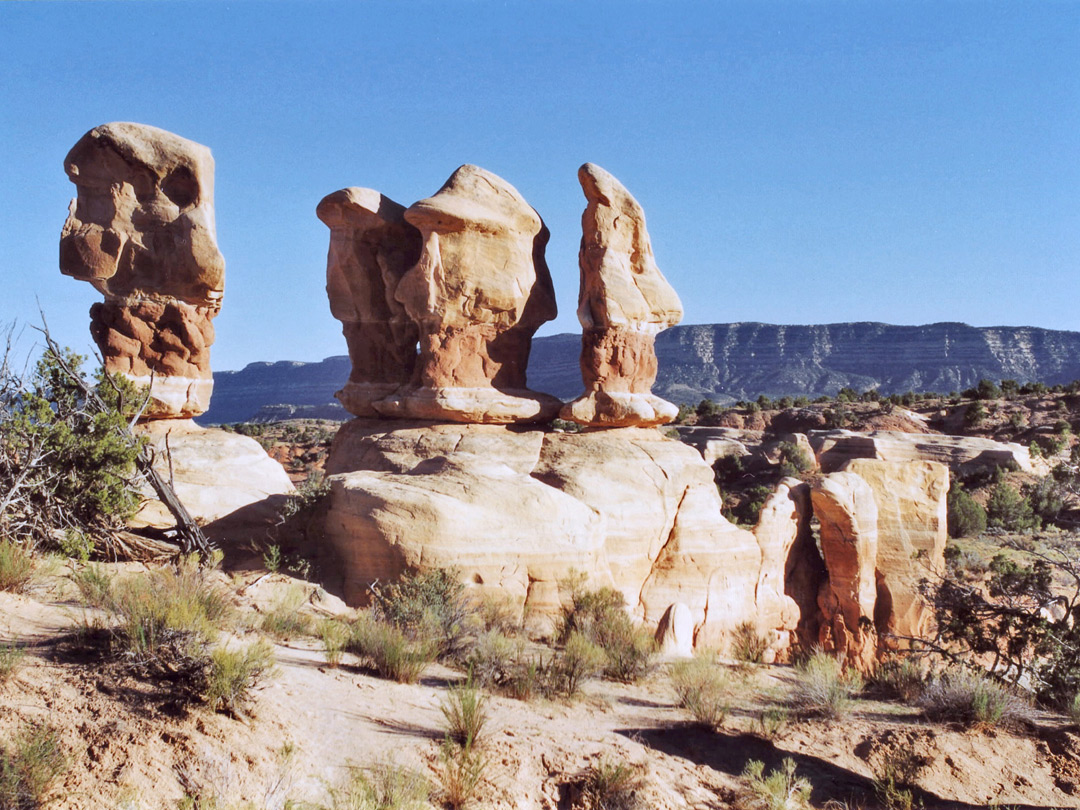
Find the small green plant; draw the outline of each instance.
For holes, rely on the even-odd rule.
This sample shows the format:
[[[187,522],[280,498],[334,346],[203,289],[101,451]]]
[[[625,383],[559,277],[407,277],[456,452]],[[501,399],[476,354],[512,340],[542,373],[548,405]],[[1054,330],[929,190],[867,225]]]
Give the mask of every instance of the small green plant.
[[[282,554],[280,545],[272,543],[262,557],[264,565],[267,571],[274,573],[278,572],[282,564]]]
[[[34,725],[21,729],[9,744],[0,746],[0,810],[34,810],[44,805],[55,782],[68,768],[67,760],[61,747],[59,733],[48,725]]]
[[[469,806],[473,801],[488,764],[488,758],[474,746],[460,746],[447,738],[440,749],[440,758],[442,769],[440,775],[442,782],[446,804],[453,810],[460,810]]]
[[[949,536],[955,538],[976,536],[984,532],[987,527],[987,512],[963,487],[959,481],[953,481],[947,496],[947,523]]]
[[[1034,718],[1030,704],[1003,685],[981,673],[964,669],[957,669],[946,673],[930,682],[924,690],[919,702],[927,718],[934,721],[955,722],[967,727],[982,728],[1012,728],[1020,726]]]
[[[411,638],[437,644],[436,655],[453,655],[458,651],[474,619],[475,609],[465,595],[465,588],[458,571],[450,569],[432,569],[406,574],[384,590],[372,589],[372,614],[377,618],[398,628]]]
[[[600,673],[606,664],[606,657],[602,649],[591,641],[583,634],[575,630],[570,635],[563,648],[555,657],[550,668],[550,691],[567,699],[573,698],[579,693],[584,682]]]
[[[762,710],[758,718],[758,724],[762,736],[767,739],[774,739],[787,724],[790,718],[790,714],[788,710],[781,706],[771,706]]]
[[[473,685],[471,679],[464,683],[450,688],[440,707],[445,721],[446,736],[454,743],[464,748],[470,748],[478,743],[488,719],[486,704],[487,699],[481,691]]]
[[[414,770],[389,762],[383,762],[365,771],[355,767],[344,782],[329,788],[330,804],[318,806],[318,810],[427,810],[430,806],[428,802],[431,792],[431,785],[424,775]]]
[[[796,764],[792,758],[784,758],[779,769],[775,769],[766,775],[764,762],[757,760],[751,760],[744,769],[742,776],[747,782],[747,788],[738,803],[739,810],[809,810],[812,785],[805,777],[796,777]]]
[[[853,698],[861,691],[863,684],[861,677],[853,671],[846,671],[838,658],[817,649],[794,669],[796,677],[791,699],[792,703],[801,713],[839,719],[848,712]]]
[[[922,758],[909,752],[902,754],[898,752],[886,757],[875,771],[873,786],[876,795],[885,810],[913,810],[921,805],[917,803],[912,787],[919,772],[925,764]]]
[[[714,729],[721,725],[726,717],[729,709],[730,679],[726,672],[720,668],[711,660],[703,656],[696,657],[676,662],[672,665],[670,677],[679,705],[690,712],[699,724],[710,729]]]
[[[211,709],[237,716],[241,715],[249,704],[252,691],[262,679],[272,671],[274,659],[273,648],[267,641],[261,639],[240,650],[230,650],[225,647],[215,648],[211,653],[211,667],[205,697]]]
[[[747,621],[739,624],[733,631],[731,645],[731,654],[738,661],[755,664],[762,662],[768,646],[768,640],[759,634],[756,625],[752,622]]]
[[[382,677],[391,679],[401,683],[415,683],[427,666],[437,658],[439,645],[428,639],[410,639],[403,630],[394,624],[377,618],[368,613],[362,613],[352,627],[346,649],[362,658]]]
[[[1022,496],[1017,490],[1004,481],[1000,481],[993,489],[987,503],[987,525],[992,528],[998,528],[1012,532],[1020,532],[1039,527],[1040,520],[1033,512],[1030,501]]]
[[[260,624],[261,630],[278,639],[284,639],[308,634],[311,630],[312,624],[311,617],[301,611],[307,600],[307,592],[302,585],[292,585],[280,599],[276,601],[262,617]]]
[[[869,686],[890,697],[909,703],[916,701],[921,695],[927,683],[923,671],[915,661],[906,657],[890,658],[879,665],[869,680]]]
[[[89,607],[102,608],[106,606],[111,592],[112,582],[110,577],[103,566],[91,563],[77,568],[71,575],[71,579],[78,588],[84,604]]]
[[[324,647],[324,653],[327,663],[332,667],[336,667],[340,664],[343,653],[349,641],[350,629],[348,625],[336,619],[328,618],[319,622],[317,630]]]
[[[643,628],[635,626],[625,609],[625,602],[621,593],[608,587],[592,590],[585,588],[585,578],[579,574],[572,574],[560,582],[560,589],[570,592],[570,604],[564,608],[562,624],[557,635],[560,641],[566,641],[575,632],[580,633],[585,639],[603,650],[606,659],[603,670],[608,677],[628,683],[636,681],[650,669],[656,652],[654,636]]]
[[[645,782],[640,768],[624,762],[613,762],[603,758],[600,761],[589,766],[582,780],[581,793],[586,807],[592,810],[634,810],[642,805],[639,793]]]
[[[26,654],[24,649],[13,641],[11,642],[0,642],[0,685],[14,675],[17,670],[22,664]]]
[[[35,566],[33,556],[23,545],[12,540],[0,539],[0,591],[8,591],[16,593],[22,592],[32,583],[35,573]]]
[[[89,534],[78,528],[70,527],[59,536],[57,541],[61,552],[64,556],[85,563],[89,560],[95,549],[95,541]]]

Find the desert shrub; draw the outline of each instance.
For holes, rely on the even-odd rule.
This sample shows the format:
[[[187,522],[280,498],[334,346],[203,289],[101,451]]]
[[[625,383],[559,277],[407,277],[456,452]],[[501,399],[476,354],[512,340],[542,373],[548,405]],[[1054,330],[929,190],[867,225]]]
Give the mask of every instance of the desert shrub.
[[[348,642],[350,634],[350,627],[343,622],[335,619],[328,618],[320,621],[316,629],[324,647],[324,655],[329,666],[335,667],[340,664],[342,655]]]
[[[482,732],[488,720],[486,705],[487,697],[469,680],[464,683],[450,688],[440,707],[445,723],[446,734],[451,741],[464,748],[468,748],[478,743]]]
[[[950,487],[947,497],[947,523],[949,536],[955,538],[976,536],[984,532],[987,527],[987,512],[963,487],[960,482],[954,481]]]
[[[1032,719],[1032,712],[1029,704],[1008,688],[984,674],[968,670],[956,669],[932,680],[923,691],[919,703],[928,719],[936,721],[953,722],[970,727],[1016,727]]]
[[[478,636],[466,655],[464,662],[467,669],[476,683],[484,687],[496,687],[502,685],[521,654],[522,646],[519,642],[504,635],[496,630],[488,630]]]
[[[575,697],[579,692],[584,682],[600,673],[608,661],[602,648],[592,642],[582,633],[575,630],[571,632],[562,650],[558,652],[545,672],[546,678],[545,690],[549,692],[567,699]]]
[[[1060,484],[1051,476],[1046,476],[1030,487],[1027,493],[1027,498],[1033,512],[1041,524],[1045,525],[1054,523],[1058,518],[1064,506],[1063,490]]]
[[[280,544],[271,544],[262,556],[263,563],[266,570],[272,573],[276,573],[280,569],[282,562],[282,553]]]
[[[912,810],[923,805],[917,803],[912,787],[919,772],[925,763],[922,758],[910,752],[903,754],[898,753],[885,757],[875,771],[873,783],[874,791],[884,810]]]
[[[737,503],[728,507],[726,516],[731,520],[739,525],[751,527],[756,526],[762,509],[766,501],[773,491],[769,486],[761,485],[756,485],[743,492],[741,500]]]
[[[205,693],[205,698],[211,709],[237,716],[243,713],[250,701],[252,689],[273,669],[274,655],[272,645],[261,639],[240,650],[230,650],[225,647],[218,647],[210,653],[211,665]]]
[[[981,402],[977,401],[970,404],[964,409],[963,418],[963,422],[966,427],[974,427],[982,424],[985,420],[988,414],[986,407]]]
[[[805,777],[796,777],[796,763],[790,758],[785,758],[779,769],[775,769],[766,775],[764,763],[759,760],[750,760],[741,776],[747,781],[746,789],[739,798],[737,806],[742,810],[809,810],[809,803],[812,785]]]
[[[57,541],[60,552],[66,557],[86,563],[94,552],[96,547],[94,539],[86,532],[74,527],[69,527],[58,536]]]
[[[521,613],[515,606],[509,596],[498,596],[491,594],[484,594],[475,605],[476,610],[480,625],[484,631],[496,631],[505,635],[516,635],[522,628]]]
[[[835,409],[829,408],[824,410],[822,415],[825,421],[825,427],[831,429],[843,428],[854,421],[854,417],[850,411],[843,407],[839,407]]]
[[[447,739],[440,748],[441,778],[445,803],[452,810],[460,810],[469,806],[473,801],[488,764],[488,758],[476,747],[460,746]]]
[[[14,642],[0,642],[0,683],[2,683],[12,676],[22,664],[25,657],[25,650],[20,646]]]
[[[861,677],[852,670],[846,671],[839,659],[818,649],[795,667],[795,682],[791,698],[792,703],[801,713],[834,718],[841,718],[849,711],[851,702],[863,686]]]
[[[346,649],[360,657],[382,677],[391,679],[401,683],[416,683],[425,668],[437,658],[439,645],[431,640],[422,638],[417,639],[411,638],[396,624],[377,618],[370,613],[362,613],[352,627]]]
[[[60,744],[60,737],[56,730],[46,725],[25,726],[8,744],[0,746],[0,810],[33,810],[44,805],[55,782],[67,770],[68,764]]]
[[[920,666],[909,657],[895,657],[885,661],[877,667],[867,684],[870,688],[889,697],[906,702],[916,701],[921,695],[926,685],[926,678]]]
[[[746,663],[761,663],[768,646],[768,639],[759,634],[756,625],[752,622],[747,621],[739,624],[733,631],[731,645],[731,654],[736,660]]]
[[[433,569],[404,575],[384,590],[372,589],[373,598],[371,612],[376,618],[393,625],[414,639],[437,643],[436,655],[451,655],[457,652],[469,629],[475,610],[465,596],[465,588],[457,570]]]
[[[728,674],[707,657],[697,656],[693,658],[675,662],[671,668],[670,676],[679,706],[690,712],[698,723],[705,727],[713,729],[719,726],[726,717],[729,707],[730,681]]]
[[[998,528],[1012,532],[1019,532],[1038,527],[1039,519],[1034,515],[1030,502],[1005,481],[1001,481],[993,489],[987,503],[987,523],[990,528]]]
[[[793,442],[781,442],[778,446],[781,470],[786,475],[795,475],[813,470],[814,460],[806,450]]]
[[[87,400],[79,384],[95,389],[81,373],[83,358],[68,350],[46,350],[27,379],[14,376],[5,357],[0,365],[0,504],[0,537],[19,540],[33,547],[41,543],[56,545],[54,530],[73,530],[92,534],[120,526],[138,507],[138,494],[132,482],[141,445],[125,435],[127,422],[141,397],[129,381],[117,378],[107,381],[99,371],[96,393],[106,403],[103,412]],[[78,382],[65,371],[65,366],[77,377]]]
[[[767,739],[773,739],[788,722],[790,718],[790,713],[785,707],[779,706],[771,706],[763,709],[758,716],[758,726],[763,737]]]
[[[83,602],[87,607],[101,608],[105,607],[111,594],[112,582],[104,567],[96,564],[90,564],[77,568],[70,577],[79,590]]]
[[[430,806],[431,785],[424,775],[411,769],[388,762],[384,762],[366,770],[353,768],[344,782],[329,788],[330,804],[319,806],[318,810],[427,810]]]
[[[310,616],[301,612],[307,601],[307,592],[302,585],[292,585],[281,598],[276,601],[262,617],[259,626],[262,631],[278,639],[284,639],[307,634],[312,630],[312,621]]]
[[[602,759],[598,762],[590,765],[581,779],[580,793],[581,803],[586,810],[634,810],[643,805],[639,793],[644,784],[644,780],[641,769],[627,763]]]
[[[26,589],[34,579],[35,567],[33,556],[21,543],[7,539],[0,539],[0,591],[20,592]]]
[[[1080,725],[1080,693],[1077,693],[1067,707],[1067,711],[1068,715],[1073,722]]]
[[[559,640],[565,642],[575,632],[580,633],[585,639],[603,650],[606,659],[603,670],[608,677],[628,683],[636,681],[650,669],[656,650],[654,636],[643,628],[636,626],[625,610],[625,602],[621,593],[606,587],[595,590],[585,589],[583,577],[573,575],[559,584],[570,591],[570,605],[565,608],[562,623],[558,633]]]

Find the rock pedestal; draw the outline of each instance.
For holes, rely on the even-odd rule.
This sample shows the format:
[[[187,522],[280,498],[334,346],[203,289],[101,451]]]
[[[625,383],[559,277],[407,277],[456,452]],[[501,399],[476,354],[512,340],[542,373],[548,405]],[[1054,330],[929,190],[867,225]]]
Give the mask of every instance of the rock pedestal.
[[[562,408],[561,417],[588,426],[649,426],[667,423],[677,416],[678,407],[650,394],[657,372],[654,335],[682,319],[682,308],[678,297],[656,266],[641,206],[613,175],[588,162],[577,173],[588,203],[582,217],[582,240],[579,254],[580,280],[578,316],[583,328],[581,362],[585,394]]]
[[[324,533],[343,561],[346,601],[364,604],[370,584],[412,568],[455,566],[472,587],[508,596],[521,608],[553,618],[558,609],[558,581],[575,568],[588,574],[594,587],[605,585],[619,589],[634,615],[655,629],[672,605],[679,603],[679,642],[726,646],[728,633],[745,620],[759,625],[758,584],[763,556],[754,535],[725,521],[711,471],[695,451],[652,430],[631,428],[575,434],[484,425],[383,422],[357,419],[341,427],[326,465],[333,488]],[[795,628],[796,610],[776,629],[786,634]]]
[[[395,296],[400,280],[420,257],[421,234],[404,219],[405,208],[374,190],[353,187],[340,190],[325,197],[317,207],[316,214],[331,230],[327,267],[327,291],[332,315],[342,322],[352,367],[348,383],[335,395],[347,410],[357,416],[378,416],[373,403],[389,396],[411,380],[417,357],[418,328]]]
[[[217,247],[213,203],[213,161],[208,148],[155,127],[129,123],[111,123],[93,129],[77,142],[65,159],[65,170],[78,189],[60,238],[60,268],[63,273],[87,281],[105,295],[105,303],[93,306],[91,331],[103,355],[106,370],[129,377],[138,384],[149,385],[151,398],[144,418],[190,417],[206,411],[213,385],[208,352],[215,335],[210,322],[220,309],[224,285],[224,261]]]
[[[423,244],[419,260],[399,281],[395,296],[419,329],[419,355],[411,384],[372,406],[384,416],[482,423],[543,422],[551,419],[562,405],[558,399],[526,389],[526,370],[532,335],[541,324],[557,315],[554,293],[544,255],[548,233],[539,216],[509,183],[477,166],[461,166],[435,195],[412,205],[404,214],[406,221],[419,230]]]

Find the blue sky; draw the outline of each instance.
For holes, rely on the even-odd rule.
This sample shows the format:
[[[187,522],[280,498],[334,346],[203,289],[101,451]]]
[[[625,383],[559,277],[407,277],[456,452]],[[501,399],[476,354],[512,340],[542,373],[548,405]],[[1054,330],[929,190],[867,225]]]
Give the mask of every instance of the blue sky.
[[[1080,329],[1080,3],[906,2],[386,2],[160,2],[0,3],[0,272],[4,279],[0,323],[35,323],[38,300],[59,340],[87,352],[91,287],[58,274],[57,241],[74,188],[63,173],[63,156],[84,131],[120,119],[156,125],[210,146],[216,159],[216,225],[227,268],[226,295],[212,357],[215,369],[234,369],[254,360],[314,360],[346,350],[323,293],[328,232],[313,212],[323,195],[348,185],[372,186],[405,205],[435,192],[458,165],[473,162],[507,179],[539,211],[552,231],[548,254],[561,314],[540,333],[576,332],[577,254],[583,200],[575,171],[583,161],[597,162],[621,180],[644,206],[658,264],[685,301],[685,323],[748,321],[806,323],[869,320],[911,324],[942,321]]]

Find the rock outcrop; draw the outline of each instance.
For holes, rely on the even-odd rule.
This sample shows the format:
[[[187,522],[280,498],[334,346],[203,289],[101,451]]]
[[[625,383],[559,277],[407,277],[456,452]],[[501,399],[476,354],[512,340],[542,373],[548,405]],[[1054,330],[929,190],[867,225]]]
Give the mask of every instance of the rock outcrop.
[[[436,194],[409,207],[403,217],[421,233],[422,251],[416,264],[399,280],[395,296],[419,329],[419,354],[412,383],[373,405],[383,416],[481,423],[543,422],[557,415],[561,401],[526,389],[526,373],[532,335],[541,324],[557,315],[555,297],[544,254],[549,235],[540,217],[509,183],[477,166],[461,166]]]
[[[828,579],[818,596],[819,608],[823,618],[818,639],[824,649],[834,651],[859,670],[867,673],[874,668],[878,650],[875,611],[878,601],[878,579],[876,571],[878,548],[878,513],[873,491],[863,479],[851,472],[836,472],[825,476],[812,488],[811,495],[814,513],[819,520],[821,548]]]
[[[849,459],[864,458],[892,461],[934,461],[962,471],[1006,467],[1015,467],[1026,472],[1043,474],[1049,470],[1037,470],[1026,446],[1015,443],[1007,443],[983,438],[885,431],[857,432],[837,429],[824,431],[809,431],[807,435],[823,471],[828,472],[840,470]]]
[[[681,302],[656,265],[641,206],[613,175],[588,162],[577,172],[588,204],[582,216],[582,240],[579,254],[580,278],[578,316],[583,328],[580,364],[586,393],[563,408],[561,417],[586,425],[609,427],[658,425],[671,421],[678,413],[677,407],[650,393],[658,370],[654,345],[656,334],[682,319]]]
[[[943,464],[927,461],[892,462],[867,459],[855,459],[845,463],[842,471],[858,475],[872,490],[877,510],[878,551],[875,566],[878,573],[879,585],[876,623],[879,631],[900,636],[927,637],[932,631],[933,619],[932,610],[919,593],[919,580],[941,576],[945,570],[944,552],[947,539],[947,495],[949,488],[949,471]]]
[[[65,158],[65,170],[77,189],[60,240],[60,271],[89,282],[106,297],[91,308],[91,332],[102,353],[106,369],[150,388],[150,401],[145,418],[191,417],[207,410],[213,386],[208,351],[215,337],[211,321],[220,309],[224,285],[224,262],[216,243],[213,197],[213,161],[208,148],[155,127],[129,123],[112,123],[94,128],[80,139]]]
[[[335,395],[349,412],[357,416],[378,416],[373,403],[394,393],[412,377],[417,355],[418,328],[395,296],[401,278],[419,261],[421,241],[420,233],[404,219],[405,208],[374,190],[351,187],[329,194],[319,204],[315,213],[331,230],[327,267],[327,292],[332,314],[342,323],[351,362],[349,382]]]
[[[281,497],[293,492],[294,488],[282,466],[271,458],[254,439],[227,431],[203,428],[188,420],[150,420],[136,428],[154,450],[156,470],[168,480],[172,480],[176,493],[194,519],[203,526],[212,540],[237,542],[242,539],[265,540],[266,533],[280,518]],[[169,529],[175,526],[175,519],[146,486],[144,503],[132,521],[132,526]]]
[[[368,585],[411,566],[456,565],[467,583],[504,593],[532,613],[558,612],[558,581],[573,567],[589,574],[593,584],[618,588],[635,616],[655,628],[674,603],[681,603],[689,614],[695,642],[723,646],[730,631],[744,621],[789,635],[798,619],[798,609],[776,611],[774,594],[763,626],[760,621],[757,594],[763,555],[754,535],[725,521],[710,469],[695,451],[652,430],[630,428],[575,434],[484,425],[377,422],[357,419],[341,427],[326,465],[333,485],[325,535],[344,561],[346,599],[355,605],[366,601]]]

